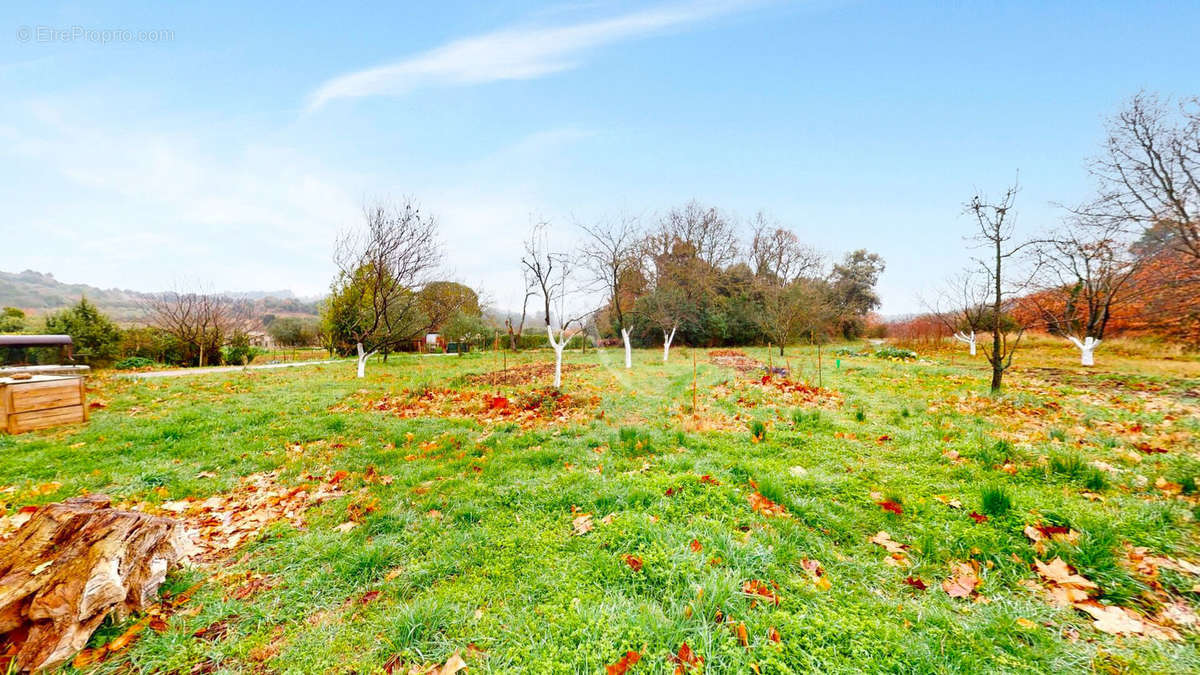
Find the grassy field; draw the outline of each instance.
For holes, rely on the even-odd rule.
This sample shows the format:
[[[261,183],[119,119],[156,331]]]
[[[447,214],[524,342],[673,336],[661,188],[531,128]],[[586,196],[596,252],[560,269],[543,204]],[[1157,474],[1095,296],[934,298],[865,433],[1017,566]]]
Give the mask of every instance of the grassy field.
[[[1196,477],[1200,472],[1200,360],[1162,357],[1137,343],[1101,347],[1094,371],[1077,368],[1072,347],[1039,341],[1020,354],[1001,398],[987,397],[985,363],[947,349],[907,362],[823,351],[822,390],[794,382],[817,383],[815,351],[796,347],[785,360],[762,349],[745,349],[750,358],[791,370],[792,382],[736,369],[737,357],[713,361],[708,350],[676,349],[665,367],[659,350],[637,351],[632,372],[622,370],[620,350],[568,354],[562,397],[546,391],[549,377],[519,367],[553,358],[548,352],[508,356],[481,354],[452,357],[394,356],[356,381],[351,364],[145,382],[95,377],[89,426],[0,439],[0,482],[8,512],[89,491],[186,518],[210,495],[252,500],[241,480],[255,473],[275,486],[323,485],[337,494],[294,519],[274,522],[217,561],[171,576],[169,593],[200,584],[185,608],[94,668],[99,672],[406,672],[415,664],[442,664],[457,651],[474,672],[601,672],[631,650],[641,655],[631,673],[673,672],[684,642],[702,659],[704,672],[1200,672],[1194,608],[1200,579],[1187,571],[1199,559]],[[1051,602],[1056,583],[1033,566],[1060,558],[1099,588],[1086,591],[1098,607],[1129,607],[1153,636],[1112,634],[1096,628],[1089,613]],[[100,645],[126,630],[129,623],[103,627],[91,644]]]

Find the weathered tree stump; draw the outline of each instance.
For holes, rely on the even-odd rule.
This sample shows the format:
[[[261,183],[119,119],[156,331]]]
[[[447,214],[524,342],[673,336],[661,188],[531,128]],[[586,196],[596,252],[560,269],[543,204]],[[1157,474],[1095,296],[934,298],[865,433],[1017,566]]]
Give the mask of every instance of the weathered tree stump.
[[[90,495],[43,506],[8,540],[0,544],[0,641],[20,646],[14,661],[21,670],[52,668],[74,657],[109,613],[122,620],[133,611],[144,611],[155,599],[169,569],[181,563],[189,547],[181,523],[143,513],[109,508],[111,500],[104,495]]]

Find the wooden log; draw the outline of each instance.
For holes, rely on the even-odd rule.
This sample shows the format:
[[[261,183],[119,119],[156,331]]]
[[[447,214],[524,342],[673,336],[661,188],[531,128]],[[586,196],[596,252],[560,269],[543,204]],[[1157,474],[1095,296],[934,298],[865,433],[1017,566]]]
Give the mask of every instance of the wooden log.
[[[21,670],[51,669],[71,659],[84,646],[97,627],[112,613],[121,621],[134,611],[144,611],[154,600],[168,570],[184,562],[189,546],[181,523],[170,519],[109,508],[110,499],[102,495],[90,495],[43,506],[16,532],[0,546],[0,633],[8,643],[19,644],[14,664]]]

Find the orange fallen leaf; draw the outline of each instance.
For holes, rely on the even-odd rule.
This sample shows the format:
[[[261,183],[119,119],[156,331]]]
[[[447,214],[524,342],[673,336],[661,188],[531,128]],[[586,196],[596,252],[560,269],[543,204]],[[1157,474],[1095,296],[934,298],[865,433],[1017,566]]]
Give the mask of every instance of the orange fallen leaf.
[[[606,666],[606,675],[625,675],[629,669],[641,659],[641,655],[639,652],[630,650],[625,653],[617,662]]]

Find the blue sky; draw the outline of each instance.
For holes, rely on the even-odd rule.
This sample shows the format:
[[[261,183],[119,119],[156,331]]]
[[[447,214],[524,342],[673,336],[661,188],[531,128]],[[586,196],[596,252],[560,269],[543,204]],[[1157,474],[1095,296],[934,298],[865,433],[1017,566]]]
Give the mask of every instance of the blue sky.
[[[1020,225],[1028,233],[1054,225],[1061,213],[1051,204],[1080,202],[1091,189],[1085,162],[1104,138],[1103,121],[1140,88],[1171,95],[1200,95],[1200,3],[1049,3],[743,2],[708,0],[676,3],[564,2],[315,3],[302,10],[291,3],[5,3],[0,17],[0,270],[38,269],[66,281],[147,290],[193,286],[237,290],[290,288],[301,294],[322,293],[332,277],[331,249],[338,229],[355,223],[364,198],[412,196],[442,221],[449,277],[477,286],[500,308],[520,304],[520,242],[534,218],[549,219],[564,246],[576,236],[572,225],[630,212],[649,220],[692,197],[747,219],[760,208],[832,256],[861,246],[882,254],[889,264],[880,288],[886,314],[912,311],[969,258],[961,205],[977,189],[998,192],[1021,170]],[[100,43],[94,33],[70,39],[46,30],[130,30],[133,38]]]

